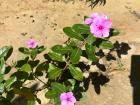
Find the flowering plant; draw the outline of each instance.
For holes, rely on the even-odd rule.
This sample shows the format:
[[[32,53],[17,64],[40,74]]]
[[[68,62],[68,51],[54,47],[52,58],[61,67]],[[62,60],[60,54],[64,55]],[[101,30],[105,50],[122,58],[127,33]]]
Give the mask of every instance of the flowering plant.
[[[61,45],[54,45],[48,53],[44,55],[45,60],[43,61],[38,59],[37,55],[43,52],[47,48],[44,46],[39,46],[38,42],[34,39],[30,39],[27,43],[27,47],[22,47],[18,50],[25,55],[26,55],[24,59],[17,61],[11,65],[7,65],[6,60],[11,55],[12,51],[12,46],[7,46],[0,48],[0,102],[5,105],[10,105],[15,95],[19,95],[24,96],[27,100],[27,105],[34,105],[37,101],[40,105],[41,101],[37,96],[37,92],[47,88],[48,90],[45,94],[46,97],[54,100],[54,105],[73,105],[83,97],[88,88],[87,82],[92,81],[93,85],[96,79],[101,76],[108,78],[104,73],[107,68],[103,64],[100,63],[100,59],[101,59],[105,56],[106,60],[108,60],[107,57],[115,48],[114,44],[110,41],[110,37],[118,35],[119,31],[112,28],[112,23],[110,19],[106,16],[102,14],[94,13],[89,17],[85,18],[85,24],[75,24],[71,27],[67,27],[63,28],[64,33],[69,37],[65,43]],[[33,80],[37,80],[44,85],[38,89],[32,89],[25,85],[28,79],[29,81]],[[16,71],[7,79],[5,79],[4,76],[13,69]],[[103,49],[107,49],[109,51],[104,55]],[[45,80],[39,78],[44,76]],[[95,66],[100,70],[95,70]],[[101,65],[104,66],[100,68]],[[94,68],[91,68],[92,65]],[[99,75],[95,74],[99,73]]]

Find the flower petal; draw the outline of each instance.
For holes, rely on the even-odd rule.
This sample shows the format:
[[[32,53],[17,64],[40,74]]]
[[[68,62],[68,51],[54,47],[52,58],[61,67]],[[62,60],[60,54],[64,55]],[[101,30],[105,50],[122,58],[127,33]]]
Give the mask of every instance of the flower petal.
[[[98,30],[97,26],[93,24],[92,24],[90,28],[91,33],[96,37],[101,38],[102,34],[102,31]]]
[[[108,37],[109,35],[109,31],[111,30],[107,29],[105,29],[101,32],[103,33],[103,37]]]
[[[68,98],[69,98],[73,97],[73,93],[72,92],[68,92],[66,93]]]
[[[112,22],[109,20],[105,20],[103,23],[106,28],[111,28],[112,26]]]
[[[91,18],[96,19],[94,18],[99,17],[99,14],[98,13],[93,13],[92,15],[91,13]]]
[[[37,42],[33,39],[31,39],[27,41],[27,46],[30,48],[36,48],[38,44],[38,42]]]
[[[77,98],[73,97],[69,99],[71,100],[70,101],[74,103],[76,103],[76,99]]]
[[[32,46],[32,48],[36,48],[38,44],[37,42],[34,42]]]
[[[62,93],[60,96],[60,100],[63,101],[63,100],[67,100],[67,93]]]
[[[68,101],[67,105],[74,105],[74,103],[69,101]]]
[[[61,100],[61,105],[68,105],[68,101],[67,100],[63,100],[62,102]]]
[[[91,18],[87,18],[86,20],[85,18],[85,24],[88,24],[89,25],[90,23],[91,25],[93,20]]]

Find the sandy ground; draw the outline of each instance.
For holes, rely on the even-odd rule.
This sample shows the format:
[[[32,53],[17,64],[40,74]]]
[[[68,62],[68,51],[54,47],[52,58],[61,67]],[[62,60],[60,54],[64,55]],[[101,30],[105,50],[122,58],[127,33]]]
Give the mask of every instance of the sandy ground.
[[[22,54],[17,53],[18,47],[26,45],[26,40],[32,37],[39,41],[40,44],[44,44],[48,46],[48,48],[58,43],[63,43],[67,39],[64,35],[62,31],[63,27],[71,25],[75,23],[82,23],[84,15],[89,15],[94,12],[104,13],[109,16],[112,20],[113,26],[121,30],[121,35],[113,38],[113,41],[117,40],[129,43],[133,47],[128,56],[124,56],[122,61],[125,66],[126,71],[121,71],[115,72],[112,78],[109,83],[105,86],[101,87],[101,91],[100,95],[97,95],[94,90],[93,86],[90,86],[89,90],[87,93],[87,98],[76,104],[81,105],[140,105],[140,104],[134,104],[133,99],[133,88],[130,83],[130,78],[129,78],[131,71],[131,55],[140,55],[140,0],[107,0],[106,6],[97,6],[92,10],[88,5],[83,2],[76,1],[73,5],[72,2],[67,3],[61,2],[53,2],[45,0],[0,0],[0,46],[9,45],[14,46],[14,52],[11,58],[13,60],[19,57],[22,57]],[[42,105],[45,105],[45,99]]]

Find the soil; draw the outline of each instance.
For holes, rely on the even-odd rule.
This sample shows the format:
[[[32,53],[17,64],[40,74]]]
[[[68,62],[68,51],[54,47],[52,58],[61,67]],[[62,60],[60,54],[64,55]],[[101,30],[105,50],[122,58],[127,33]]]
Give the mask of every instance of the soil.
[[[83,23],[84,16],[87,16],[94,12],[103,13],[107,15],[111,18],[113,23],[113,27],[118,28],[121,32],[120,36],[112,37],[112,41],[126,42],[130,45],[131,49],[127,55],[123,55],[122,58],[123,68],[126,70],[117,70],[112,72],[110,81],[105,85],[100,87],[100,94],[97,94],[94,89],[94,86],[90,86],[85,98],[81,101],[75,105],[140,105],[139,101],[140,99],[140,83],[134,83],[134,81],[140,81],[140,76],[136,74],[140,73],[137,68],[133,69],[133,62],[138,61],[140,62],[140,4],[140,0],[107,0],[105,5],[101,6],[97,5],[92,9],[83,1],[78,1],[78,0],[74,3],[72,2],[66,3],[62,1],[56,1],[54,2],[46,0],[0,0],[0,47],[6,45],[12,45],[14,48],[14,52],[10,59],[14,61],[18,58],[22,58],[24,56],[17,51],[20,46],[26,46],[26,40],[32,37],[37,40],[41,46],[43,44],[49,48],[54,45],[59,43],[60,44],[66,41],[67,39],[62,30],[66,26],[70,26],[75,23]],[[43,98],[42,105],[47,105],[48,100]],[[137,73],[132,73],[135,71]]]

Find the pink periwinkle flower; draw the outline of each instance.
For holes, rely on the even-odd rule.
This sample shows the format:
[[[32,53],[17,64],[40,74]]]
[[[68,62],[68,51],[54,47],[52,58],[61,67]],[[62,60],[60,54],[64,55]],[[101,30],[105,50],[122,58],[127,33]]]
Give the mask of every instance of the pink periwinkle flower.
[[[103,14],[93,13],[90,17],[85,20],[85,24],[91,25],[90,26],[90,30],[93,35],[98,38],[102,38],[107,37],[109,36],[110,28],[112,27],[112,23],[108,17]]]
[[[93,15],[92,13],[90,17],[85,19],[85,24],[91,25],[93,22],[95,18],[99,17],[99,14],[97,13],[93,13]]]
[[[38,42],[33,39],[31,39],[27,41],[27,44],[28,48],[36,48],[38,46]]]
[[[61,105],[74,105],[76,103],[76,99],[73,94],[72,92],[66,92],[68,93],[63,93],[60,95]]]
[[[99,17],[93,20],[95,21],[90,25],[90,30],[93,35],[98,38],[102,38],[110,36],[109,35],[110,29],[112,26],[112,22],[108,19],[105,17]]]

